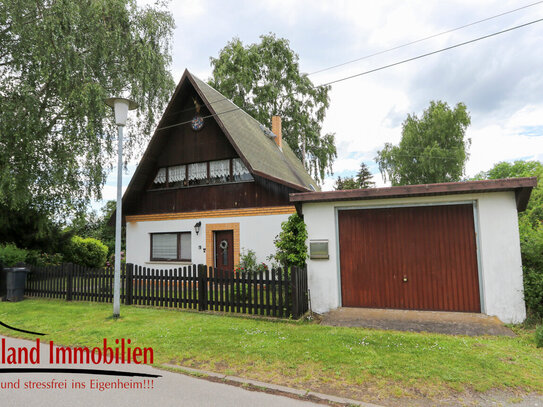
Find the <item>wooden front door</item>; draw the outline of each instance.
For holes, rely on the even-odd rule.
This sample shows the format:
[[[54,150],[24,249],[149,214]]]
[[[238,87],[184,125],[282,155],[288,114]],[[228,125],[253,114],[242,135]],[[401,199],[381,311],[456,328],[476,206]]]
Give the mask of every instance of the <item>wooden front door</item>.
[[[447,205],[373,209],[340,210],[338,215],[340,246],[342,306],[358,307],[480,312],[478,269],[473,211],[472,204]]]
[[[215,247],[214,262],[215,267],[221,270],[233,271],[234,267],[234,259],[233,230],[225,230],[223,231],[215,231],[214,234]]]

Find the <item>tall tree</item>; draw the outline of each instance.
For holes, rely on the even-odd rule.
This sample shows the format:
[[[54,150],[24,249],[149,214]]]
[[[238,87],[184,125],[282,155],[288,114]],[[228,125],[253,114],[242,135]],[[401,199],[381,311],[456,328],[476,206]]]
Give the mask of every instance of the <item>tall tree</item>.
[[[375,186],[375,182],[371,181],[371,180],[373,176],[370,171],[367,165],[363,162],[362,162],[360,166],[360,168],[357,174],[356,179],[358,186],[358,188],[364,189],[369,188],[371,188]]]
[[[431,101],[429,107],[424,112],[420,119],[414,114],[407,117],[402,126],[402,139],[397,147],[387,142],[383,149],[379,151],[376,159],[384,179],[389,179],[393,185],[423,184],[430,183],[459,181],[464,173],[466,161],[468,157],[468,149],[471,143],[470,139],[465,137],[466,129],[472,121],[464,103],[458,103],[452,110],[447,103],[440,101]]]
[[[333,188],[336,190],[344,190],[359,189],[359,188],[357,181],[353,178],[355,177],[345,177],[343,178],[339,175]]]
[[[234,38],[220,52],[217,58],[210,58],[213,71],[209,84],[222,93],[260,122],[270,128],[272,115],[282,116],[282,131],[284,139],[302,161],[308,170],[318,181],[322,181],[326,173],[332,173],[332,164],[337,155],[333,133],[322,134],[321,126],[329,103],[329,87],[315,87],[308,77],[299,72],[299,56],[290,48],[288,40],[269,34],[260,37],[261,42],[245,46],[238,38]]]
[[[146,142],[146,135],[171,94],[174,84],[168,69],[170,62],[170,41],[174,25],[172,16],[160,1],[153,7],[138,8],[135,0],[10,0],[0,7],[0,147],[0,206],[12,211],[31,206],[42,214],[59,213],[71,208],[81,207],[93,197],[100,198],[102,186],[115,154],[116,135],[111,110],[104,105],[104,98],[122,93],[138,102],[137,119],[128,124],[125,141],[126,158]]]
[[[369,169],[366,164],[362,162],[359,170],[356,176],[342,178],[338,176],[335,183],[334,188],[336,190],[365,189],[375,187],[375,182],[371,181],[372,175]]]

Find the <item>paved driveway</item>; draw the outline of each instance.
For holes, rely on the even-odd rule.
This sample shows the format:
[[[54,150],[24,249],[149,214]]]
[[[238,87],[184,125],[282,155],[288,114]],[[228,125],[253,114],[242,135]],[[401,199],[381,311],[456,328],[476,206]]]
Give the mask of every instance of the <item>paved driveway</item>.
[[[356,327],[417,332],[430,332],[454,335],[468,335],[472,336],[483,335],[515,336],[514,332],[503,324],[498,318],[482,314],[458,312],[424,311],[359,308],[342,307],[331,311],[324,315],[322,321],[323,325]]]
[[[163,375],[158,378],[128,377],[51,373],[0,373],[0,383],[3,387],[8,383],[18,384],[19,389],[0,389],[0,403],[1,407],[38,406],[42,407],[113,406],[125,406],[136,407],[140,406],[173,407],[205,406],[260,407],[272,406],[299,407],[323,406],[286,397],[245,390],[241,388],[220,383],[216,383],[180,374],[172,373],[146,366],[126,365],[122,366],[94,365],[90,368],[136,372]],[[50,365],[47,360],[49,354],[47,346],[42,345],[40,350],[42,363],[38,365],[15,365],[0,364],[0,368],[26,367],[55,368],[69,367],[78,368],[89,368],[89,366],[75,365]],[[96,387],[105,383],[118,383],[118,379],[128,387],[132,383],[143,383],[148,389],[116,389],[99,391],[99,388],[90,388],[92,383]],[[54,378],[55,382],[66,383],[68,389],[24,389],[25,384],[36,386],[37,382],[44,386],[51,386]],[[35,345],[35,342],[6,338],[6,347],[29,347]],[[84,383],[85,389],[72,389],[76,383]]]

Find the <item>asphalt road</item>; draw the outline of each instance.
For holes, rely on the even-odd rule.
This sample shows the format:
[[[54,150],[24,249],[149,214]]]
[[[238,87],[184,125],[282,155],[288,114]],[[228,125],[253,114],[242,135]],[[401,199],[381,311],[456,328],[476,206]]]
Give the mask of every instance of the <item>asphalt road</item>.
[[[241,388],[156,369],[149,366],[133,365],[49,365],[49,349],[43,342],[49,343],[47,339],[42,339],[40,350],[40,365],[29,364],[9,365],[0,361],[0,368],[73,368],[117,370],[162,375],[157,378],[135,377],[123,377],[103,375],[93,375],[66,373],[0,373],[0,403],[1,407],[38,406],[44,407],[111,406],[128,406],[132,407],[145,406],[167,407],[212,406],[238,407],[251,406],[263,407],[272,406],[299,407],[322,406],[321,405],[266,393],[246,390]],[[5,347],[28,348],[35,346],[35,342],[1,337],[6,339]],[[100,385],[118,385],[119,381],[126,389],[100,389]],[[142,389],[132,388],[135,384],[147,387]],[[18,388],[4,389],[7,384]],[[28,388],[39,386],[44,388]],[[54,386],[58,388],[46,388]]]

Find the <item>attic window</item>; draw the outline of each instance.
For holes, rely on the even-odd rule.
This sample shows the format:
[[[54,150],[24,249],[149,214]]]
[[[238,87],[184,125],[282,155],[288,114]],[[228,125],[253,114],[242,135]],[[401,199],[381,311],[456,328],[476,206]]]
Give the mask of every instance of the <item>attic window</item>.
[[[235,158],[237,159],[233,159],[233,170],[232,172],[234,180],[237,181],[251,180],[253,179],[249,171],[243,162],[240,158]]]
[[[186,166],[184,165],[180,165],[178,166],[169,167],[168,170],[168,176],[169,186],[183,186],[186,179]]]
[[[210,173],[209,175],[211,183],[224,183],[228,182],[230,175],[230,160],[220,160],[216,161],[210,161]]]
[[[236,182],[253,181],[253,177],[241,159],[236,158],[232,159],[219,160],[166,167],[159,168],[153,182],[152,189],[173,188],[213,184],[222,184],[232,182]]]
[[[198,185],[207,183],[208,176],[207,167],[207,162],[201,163],[194,163],[188,165],[188,175],[189,185]]]
[[[154,181],[154,184],[162,184],[166,183],[166,168],[160,168],[157,173],[156,177]]]

